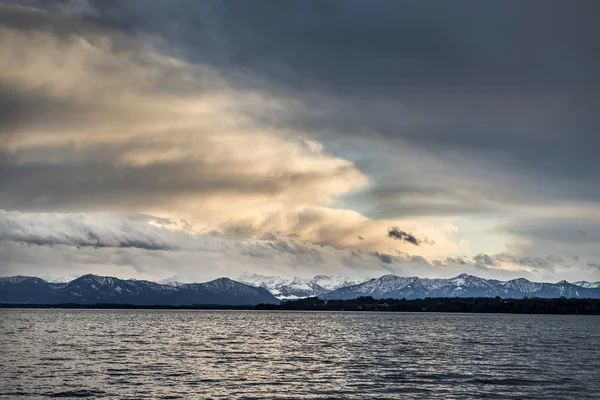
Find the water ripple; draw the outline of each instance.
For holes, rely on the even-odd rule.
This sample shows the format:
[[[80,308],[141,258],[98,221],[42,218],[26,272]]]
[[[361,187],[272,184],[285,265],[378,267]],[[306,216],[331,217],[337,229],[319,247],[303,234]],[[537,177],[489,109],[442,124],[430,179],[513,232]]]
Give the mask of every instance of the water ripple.
[[[82,398],[135,399],[239,398],[252,399],[529,399],[600,399],[600,317],[587,316],[355,313],[131,310],[0,310],[0,399]]]

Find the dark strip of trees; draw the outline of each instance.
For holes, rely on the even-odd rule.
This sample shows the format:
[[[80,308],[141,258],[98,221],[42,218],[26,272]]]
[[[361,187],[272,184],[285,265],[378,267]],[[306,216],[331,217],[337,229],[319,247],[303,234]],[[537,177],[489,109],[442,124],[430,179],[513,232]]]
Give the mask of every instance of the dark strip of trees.
[[[360,297],[350,300],[324,300],[317,298],[309,298],[283,302],[279,305],[260,304],[255,307],[262,310],[308,310],[331,311],[382,311],[405,312],[451,312],[474,313],[503,313],[526,314],[577,314],[600,315],[600,299],[536,298],[511,299],[493,298],[431,298],[407,300],[403,299],[375,299],[371,297]]]
[[[501,313],[524,314],[567,314],[600,315],[600,299],[544,298],[503,299],[499,297],[493,298],[447,298],[403,299],[375,299],[371,297],[360,297],[348,300],[325,300],[315,297],[296,300],[282,301],[279,305],[265,304],[242,306],[212,305],[184,305],[180,306],[115,304],[108,303],[98,304],[0,304],[0,308],[49,308],[72,309],[161,309],[194,310],[208,309],[219,310],[279,310],[302,311],[371,311],[394,312],[449,312],[472,313]]]

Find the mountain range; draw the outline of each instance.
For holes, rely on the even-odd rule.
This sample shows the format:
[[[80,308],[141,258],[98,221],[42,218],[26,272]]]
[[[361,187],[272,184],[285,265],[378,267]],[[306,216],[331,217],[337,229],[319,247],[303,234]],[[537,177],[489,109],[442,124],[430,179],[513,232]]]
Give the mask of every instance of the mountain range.
[[[600,298],[600,282],[581,282],[570,283],[564,280],[556,283],[538,283],[522,278],[505,281],[480,278],[472,275],[462,274],[450,279],[436,279],[387,275],[361,282],[342,277],[318,275],[311,279],[296,278],[286,279],[280,277],[249,274],[240,277],[240,282],[225,277],[202,283],[182,283],[176,282],[160,283],[133,279],[123,280],[118,278],[88,274],[49,282],[36,277],[17,276],[0,278],[0,303],[56,304],[63,303],[95,304],[102,303],[144,305],[253,305],[261,303],[276,304],[280,301],[317,296],[324,299],[351,299],[361,296],[370,296],[377,299],[394,298],[412,299],[430,297],[489,297],[516,298],[531,297],[554,298],[560,297],[575,298]]]
[[[435,279],[412,277],[401,277],[394,275],[387,275],[358,284],[340,288],[321,296],[325,299],[350,299],[362,296],[370,296],[374,298],[402,298],[411,299],[431,297],[487,297],[518,298],[529,297],[552,298],[564,297],[571,298],[600,298],[600,282],[591,283],[585,282],[570,283],[564,280],[556,283],[542,283],[532,282],[524,278],[503,281],[491,279],[485,279],[466,274],[462,274],[453,278],[447,279]]]
[[[279,300],[263,288],[252,286],[226,278],[220,278],[206,283],[176,284],[163,284],[142,280],[129,279],[125,280],[112,277],[100,276],[88,274],[66,282],[49,282],[35,277],[17,276],[5,278],[0,278],[0,303],[26,303],[47,304],[70,303],[92,304],[101,303],[143,305],[252,305],[260,303],[278,304]]]
[[[550,298],[563,297],[585,298],[600,298],[600,282],[592,282],[580,281],[573,283],[562,281],[555,283],[536,283],[523,278],[505,281],[480,278],[472,275],[464,274],[448,279],[435,279],[412,277],[402,277],[390,274],[364,281],[353,281],[344,277],[333,277],[322,275],[318,275],[311,279],[296,278],[288,280],[275,276],[265,276],[253,274],[241,276],[240,280],[250,285],[265,288],[276,297],[281,300],[293,299],[305,297],[316,296],[326,299],[350,299],[362,296],[370,296],[376,298],[403,298],[410,299],[430,297],[494,297],[498,296],[506,298],[541,297]]]
[[[278,276],[269,276],[254,274],[249,274],[245,273],[238,280],[252,286],[265,288],[276,297],[281,300],[290,300],[315,296],[321,296],[341,288],[355,285],[361,282],[360,280],[352,280],[346,277],[340,276],[317,275],[311,279],[306,279],[295,277],[292,279],[285,279]]]

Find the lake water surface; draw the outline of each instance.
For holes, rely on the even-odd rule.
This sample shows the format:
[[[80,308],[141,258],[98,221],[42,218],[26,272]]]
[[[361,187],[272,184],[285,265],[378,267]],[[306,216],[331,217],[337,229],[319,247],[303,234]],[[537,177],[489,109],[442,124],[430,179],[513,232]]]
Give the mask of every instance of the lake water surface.
[[[412,399],[600,399],[600,316],[506,315],[476,314],[214,311],[92,310],[0,310],[0,398],[104,398],[127,399],[237,398],[258,399]]]

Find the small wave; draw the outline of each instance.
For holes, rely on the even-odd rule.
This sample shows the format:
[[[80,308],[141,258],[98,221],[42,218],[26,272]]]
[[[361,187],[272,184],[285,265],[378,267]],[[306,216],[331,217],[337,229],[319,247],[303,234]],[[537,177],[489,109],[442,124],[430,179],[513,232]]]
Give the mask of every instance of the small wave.
[[[46,397],[55,398],[67,398],[71,397],[76,398],[83,398],[90,397],[105,396],[107,393],[103,391],[95,390],[75,390],[71,391],[66,391],[47,394]]]
[[[16,391],[14,392],[5,392],[7,393],[0,392],[0,397],[7,396],[13,397],[30,396],[31,394],[27,392],[20,391]]]
[[[470,383],[476,383],[490,385],[496,385],[519,386],[527,386],[545,384],[551,383],[547,381],[542,381],[530,379],[508,378],[500,378],[496,379],[492,378],[476,378],[465,382]]]

